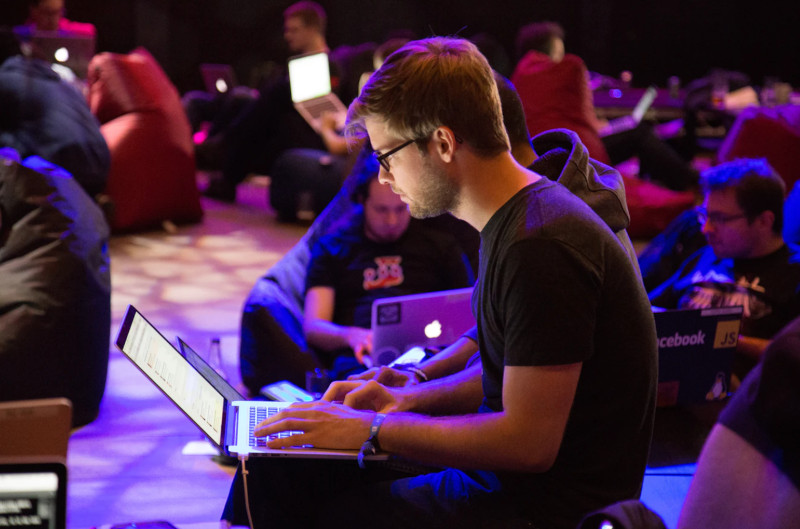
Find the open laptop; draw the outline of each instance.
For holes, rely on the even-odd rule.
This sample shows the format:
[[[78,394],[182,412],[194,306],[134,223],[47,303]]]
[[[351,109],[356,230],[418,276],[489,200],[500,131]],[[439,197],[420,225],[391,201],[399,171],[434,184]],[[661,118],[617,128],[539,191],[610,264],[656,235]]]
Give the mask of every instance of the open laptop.
[[[654,86],[649,86],[635,106],[630,115],[624,116],[610,120],[606,126],[600,131],[600,136],[606,136],[630,130],[638,126],[653,103],[657,95],[657,90]]]
[[[412,347],[433,348],[445,347],[453,343],[466,331],[476,324],[471,307],[472,287],[468,288],[409,295],[378,299],[373,302],[371,320],[373,347],[372,360],[375,365],[387,365]]]
[[[294,106],[314,130],[320,130],[320,118],[324,112],[331,112],[336,118],[337,124],[342,127],[345,121],[347,109],[340,99],[332,91],[329,59],[326,52],[316,53],[293,57],[288,60],[288,72],[291,96]]]
[[[32,400],[0,402],[0,458],[11,457],[45,457],[63,459],[67,459],[68,442],[71,430],[72,403],[67,398],[46,398]]]
[[[659,364],[658,406],[669,406],[677,404],[689,404],[722,399],[728,396],[732,364],[738,339],[743,307],[723,307],[725,308],[668,310],[654,313],[658,340]]]
[[[68,67],[78,78],[86,80],[88,74],[88,66],[95,53],[95,36],[66,35],[57,31],[35,31],[23,47],[31,46],[29,52],[34,56],[55,64],[59,64]]]
[[[358,450],[332,450],[301,447],[285,449],[269,449],[265,444],[267,439],[254,437],[253,432],[257,424],[291,404],[284,402],[231,400],[240,396],[228,383],[220,384],[221,377],[210,376],[208,370],[197,367],[184,356],[133,306],[129,306],[115,343],[125,356],[173,402],[209,439],[220,452],[230,456],[263,456],[338,459],[357,459]],[[368,459],[380,460],[389,458],[385,453]]]
[[[228,93],[236,87],[238,83],[232,66],[228,64],[218,64],[204,63],[200,65],[201,75],[203,79],[206,90],[209,94],[215,95]]]
[[[0,527],[33,527],[45,529],[66,529],[67,471],[64,461],[39,460],[33,459],[12,460],[0,458]]]

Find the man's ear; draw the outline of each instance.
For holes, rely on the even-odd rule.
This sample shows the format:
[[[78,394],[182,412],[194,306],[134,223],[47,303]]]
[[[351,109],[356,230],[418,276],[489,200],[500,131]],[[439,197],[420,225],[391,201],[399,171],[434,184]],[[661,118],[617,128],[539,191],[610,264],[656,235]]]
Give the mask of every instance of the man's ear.
[[[772,231],[775,221],[775,213],[769,210],[765,210],[760,213],[755,217],[754,222],[760,224],[762,228],[766,231]]]
[[[456,147],[459,142],[456,138],[455,133],[449,127],[441,126],[435,130],[432,136],[432,142],[436,150],[436,152],[444,162],[448,163],[452,162]]]

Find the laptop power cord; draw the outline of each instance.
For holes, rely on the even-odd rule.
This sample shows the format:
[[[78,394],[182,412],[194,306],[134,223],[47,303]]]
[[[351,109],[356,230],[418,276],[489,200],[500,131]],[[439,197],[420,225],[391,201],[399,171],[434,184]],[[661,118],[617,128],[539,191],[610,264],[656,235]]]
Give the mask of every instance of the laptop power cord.
[[[254,529],[250,505],[248,489],[248,471],[246,467],[246,462],[248,459],[248,454],[239,454],[239,460],[241,461],[243,486],[245,503],[245,507],[248,519],[250,529]]]

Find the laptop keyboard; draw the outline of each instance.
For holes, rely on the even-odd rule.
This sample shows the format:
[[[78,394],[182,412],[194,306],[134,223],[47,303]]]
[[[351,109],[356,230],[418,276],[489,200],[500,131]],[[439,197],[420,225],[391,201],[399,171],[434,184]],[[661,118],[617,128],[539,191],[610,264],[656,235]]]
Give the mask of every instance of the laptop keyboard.
[[[250,408],[249,427],[249,443],[251,447],[266,447],[267,441],[279,438],[283,438],[302,433],[299,431],[286,431],[264,437],[255,437],[254,432],[257,425],[268,418],[278,413],[282,409],[272,406],[259,406]]]
[[[317,101],[309,102],[304,103],[305,106],[309,113],[316,118],[319,118],[323,112],[328,112],[337,113],[338,109],[336,105],[327,98],[324,98]]]

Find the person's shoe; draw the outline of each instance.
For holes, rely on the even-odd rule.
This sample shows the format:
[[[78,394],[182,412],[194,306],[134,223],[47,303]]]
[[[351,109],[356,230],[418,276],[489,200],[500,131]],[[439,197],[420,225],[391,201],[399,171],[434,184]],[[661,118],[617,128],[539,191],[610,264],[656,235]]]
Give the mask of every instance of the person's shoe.
[[[223,179],[219,178],[220,179],[212,179],[209,183],[208,187],[203,191],[203,195],[209,198],[232,203],[236,201],[236,186]]]

